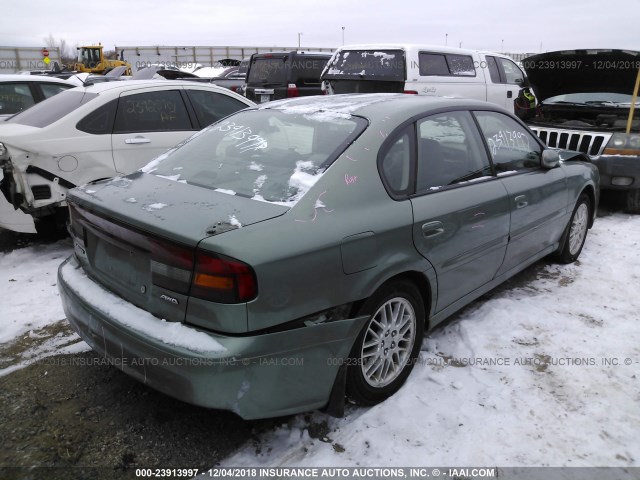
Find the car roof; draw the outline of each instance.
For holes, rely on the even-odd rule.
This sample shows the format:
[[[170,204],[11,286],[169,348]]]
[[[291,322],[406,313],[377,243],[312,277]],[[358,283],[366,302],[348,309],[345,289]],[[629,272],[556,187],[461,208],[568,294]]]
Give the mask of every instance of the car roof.
[[[74,85],[66,80],[55,77],[44,75],[13,74],[0,74],[0,83],[11,82],[27,82],[50,83],[55,83],[69,85]]]
[[[382,118],[397,112],[398,107],[402,109],[403,115],[408,118],[414,115],[418,115],[428,110],[433,110],[450,108],[494,110],[505,112],[507,111],[494,104],[477,100],[396,93],[376,93],[372,94],[350,94],[309,96],[270,102],[256,108],[265,109],[269,108],[292,112],[309,113],[321,111],[342,114],[351,114],[374,118]]]
[[[227,94],[232,92],[225,88],[202,82],[198,82],[179,80],[169,80],[165,79],[157,80],[131,80],[123,81],[101,82],[83,87],[76,87],[79,89],[83,89],[89,92],[101,94],[99,93],[110,91],[123,91],[154,87],[169,87],[173,86],[180,87],[201,88],[215,90]]]
[[[400,49],[405,50],[413,50],[429,52],[448,53],[454,54],[475,53],[489,54],[502,57],[507,57],[509,56],[499,53],[478,49],[460,48],[456,47],[430,44],[396,43],[381,43],[379,44],[359,44],[347,45],[339,47],[338,50],[342,51],[359,50],[396,50]]]

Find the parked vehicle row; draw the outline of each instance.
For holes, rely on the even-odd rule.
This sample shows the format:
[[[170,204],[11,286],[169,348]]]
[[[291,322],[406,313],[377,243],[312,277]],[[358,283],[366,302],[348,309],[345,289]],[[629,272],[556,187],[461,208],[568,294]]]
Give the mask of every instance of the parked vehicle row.
[[[528,84],[523,71],[503,55],[440,47],[384,45],[343,47],[333,55],[292,51],[253,55],[247,63],[244,97],[202,79],[107,82],[67,90],[16,115],[0,126],[1,200],[44,226],[68,215],[74,253],[59,269],[58,284],[67,318],[84,340],[125,372],[167,394],[198,405],[230,410],[245,418],[278,416],[321,408],[339,415],[346,399],[368,406],[382,401],[402,386],[417,359],[423,334],[478,297],[546,255],[568,264],[579,257],[599,203],[600,175],[586,153],[548,148],[516,114],[515,103]],[[149,74],[183,75],[178,70],[148,70]],[[0,227],[11,225],[0,203]]]

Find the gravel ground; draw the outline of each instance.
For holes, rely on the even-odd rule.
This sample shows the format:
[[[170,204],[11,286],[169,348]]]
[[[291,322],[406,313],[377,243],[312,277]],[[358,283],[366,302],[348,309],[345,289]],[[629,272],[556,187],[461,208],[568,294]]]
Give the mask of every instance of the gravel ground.
[[[264,430],[274,427],[281,419],[247,422],[231,413],[198,408],[173,399],[151,389],[132,379],[114,367],[103,364],[102,358],[89,351],[70,355],[51,356],[0,378],[0,436],[3,446],[0,450],[0,478],[78,478],[107,479],[136,478],[135,468],[190,468],[207,469]],[[72,334],[65,320],[49,330],[51,335]],[[0,350],[0,357],[5,359],[18,353],[20,345]],[[24,467],[15,470],[5,467]],[[31,466],[41,467],[30,471]]]

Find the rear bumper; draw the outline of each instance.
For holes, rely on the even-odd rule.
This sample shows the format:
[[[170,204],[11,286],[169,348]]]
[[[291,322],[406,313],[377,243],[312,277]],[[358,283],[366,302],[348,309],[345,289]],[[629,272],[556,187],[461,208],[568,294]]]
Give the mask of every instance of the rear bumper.
[[[601,181],[600,185],[602,189],[617,190],[623,190],[640,189],[640,156],[624,155],[603,155],[592,159],[593,164],[597,166],[600,174]],[[630,185],[617,185],[612,182],[616,177],[625,177],[633,179]]]
[[[348,356],[357,335],[366,321],[366,316],[268,334],[242,337],[233,337],[203,332],[224,348],[213,351],[193,351],[187,348],[171,345],[131,327],[132,316],[149,317],[148,313],[126,303],[127,321],[123,322],[121,309],[113,307],[125,303],[122,299],[103,289],[84,274],[73,256],[60,265],[58,273],[58,284],[65,312],[70,323],[82,338],[98,353],[111,361],[113,365],[147,385],[180,400],[204,407],[229,410],[246,419],[264,418],[292,414],[324,407],[328,402],[339,367]],[[194,328],[181,324],[185,331],[194,332]],[[101,290],[100,295],[95,295],[96,287]],[[162,321],[157,319],[159,327]]]

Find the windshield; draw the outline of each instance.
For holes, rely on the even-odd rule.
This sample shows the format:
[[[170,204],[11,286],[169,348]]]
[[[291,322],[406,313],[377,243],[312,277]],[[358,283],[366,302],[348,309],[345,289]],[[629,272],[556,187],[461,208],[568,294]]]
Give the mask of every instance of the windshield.
[[[241,112],[211,126],[165,157],[156,159],[145,167],[143,171],[174,180],[235,195],[287,205],[292,205],[303,196],[341,152],[365,127],[367,123],[364,119],[344,114],[334,114],[327,112],[312,113],[270,109]]]
[[[404,52],[401,50],[344,50],[337,53],[328,64],[322,78],[329,77],[347,78],[356,76],[360,78],[367,77],[373,77],[388,80],[404,81],[405,77],[405,63]]]
[[[76,91],[76,89],[71,89],[56,95],[42,102],[36,104],[24,111],[10,118],[7,122],[21,124],[40,128],[45,127],[59,120],[81,106],[98,97],[97,93],[90,93],[83,91]]]
[[[545,104],[558,104],[566,103],[592,105],[602,105],[625,106],[630,107],[633,95],[607,92],[589,92],[587,93],[575,93],[559,95],[549,98],[544,101]],[[636,102],[636,105],[640,105],[640,102]]]

